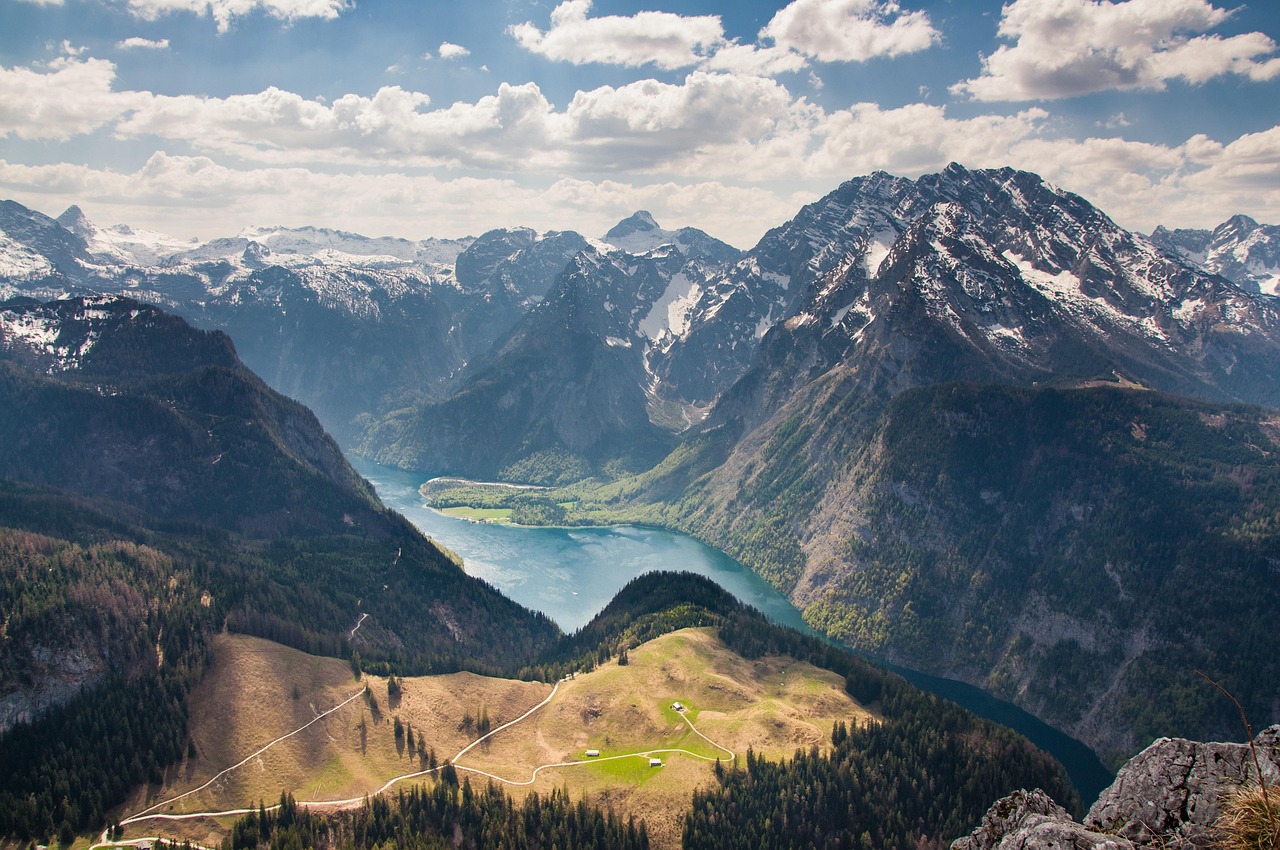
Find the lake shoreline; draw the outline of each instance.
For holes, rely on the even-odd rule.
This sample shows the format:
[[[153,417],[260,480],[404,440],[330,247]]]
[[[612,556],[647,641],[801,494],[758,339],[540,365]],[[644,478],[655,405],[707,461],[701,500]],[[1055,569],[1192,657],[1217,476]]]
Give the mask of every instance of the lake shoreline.
[[[581,526],[535,526],[504,522],[482,522],[447,514],[425,502],[423,475],[361,462],[355,466],[374,485],[380,497],[428,536],[461,555],[467,573],[483,579],[520,604],[545,614],[568,632],[576,631],[604,607],[626,582],[646,572],[663,569],[693,572],[711,579],[741,601],[756,608],[775,623],[830,640],[809,626],[798,609],[762,578],[730,556],[680,532],[658,526],[633,523]],[[1063,762],[1086,805],[1111,782],[1112,775],[1089,747],[1014,705],[1000,700],[971,684],[902,668],[834,641],[830,641],[890,669],[925,690],[955,702],[978,715],[1014,729]]]

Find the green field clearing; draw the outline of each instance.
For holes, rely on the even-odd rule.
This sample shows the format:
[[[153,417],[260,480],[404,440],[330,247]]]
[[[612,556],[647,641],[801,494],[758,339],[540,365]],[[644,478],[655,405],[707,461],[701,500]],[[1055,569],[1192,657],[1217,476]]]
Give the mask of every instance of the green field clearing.
[[[499,522],[509,520],[513,510],[506,508],[488,508],[461,506],[442,508],[440,512],[446,515],[476,521],[490,521]]]

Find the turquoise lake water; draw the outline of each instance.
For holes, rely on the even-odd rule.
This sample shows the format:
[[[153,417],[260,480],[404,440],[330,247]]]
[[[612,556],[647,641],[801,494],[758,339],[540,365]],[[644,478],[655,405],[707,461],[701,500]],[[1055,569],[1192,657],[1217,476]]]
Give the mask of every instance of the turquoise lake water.
[[[588,623],[630,579],[655,570],[684,570],[708,577],[740,600],[762,611],[771,621],[813,634],[798,609],[761,577],[726,554],[681,534],[629,526],[585,529],[533,528],[474,522],[447,516],[429,508],[417,488],[431,476],[353,460],[354,467],[373,484],[383,502],[415,524],[423,533],[462,556],[467,572],[488,582],[519,603],[549,616],[568,633]],[[889,665],[919,687],[952,700],[982,716],[1010,726],[1059,759],[1068,770],[1087,807],[1113,778],[1091,749],[1013,705],[997,699],[972,686]]]

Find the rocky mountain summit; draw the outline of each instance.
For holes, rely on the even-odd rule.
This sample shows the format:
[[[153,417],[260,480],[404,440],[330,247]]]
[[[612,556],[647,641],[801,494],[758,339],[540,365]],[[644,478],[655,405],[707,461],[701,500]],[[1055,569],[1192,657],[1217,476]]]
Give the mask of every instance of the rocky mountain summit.
[[[1220,820],[1226,800],[1235,792],[1258,788],[1258,778],[1248,744],[1195,742],[1183,739],[1161,738],[1131,760],[1090,809],[1082,824],[1073,820],[1069,814],[1042,791],[1019,791],[993,804],[976,831],[952,843],[953,850],[1132,850],[1153,848],[1219,846],[1223,838]],[[1263,780],[1273,790],[1280,781],[1280,725],[1273,725],[1253,739]],[[1279,795],[1271,797],[1274,810]]]

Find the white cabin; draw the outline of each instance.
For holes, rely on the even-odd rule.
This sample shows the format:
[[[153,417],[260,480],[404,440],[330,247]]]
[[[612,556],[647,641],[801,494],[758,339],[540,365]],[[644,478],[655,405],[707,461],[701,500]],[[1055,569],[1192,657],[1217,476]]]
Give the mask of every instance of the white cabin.
[[[649,760],[649,767],[661,767],[663,763],[660,758],[655,758],[651,757]]]
[[[601,752],[597,749],[589,749],[584,752],[587,757],[599,757]]]

